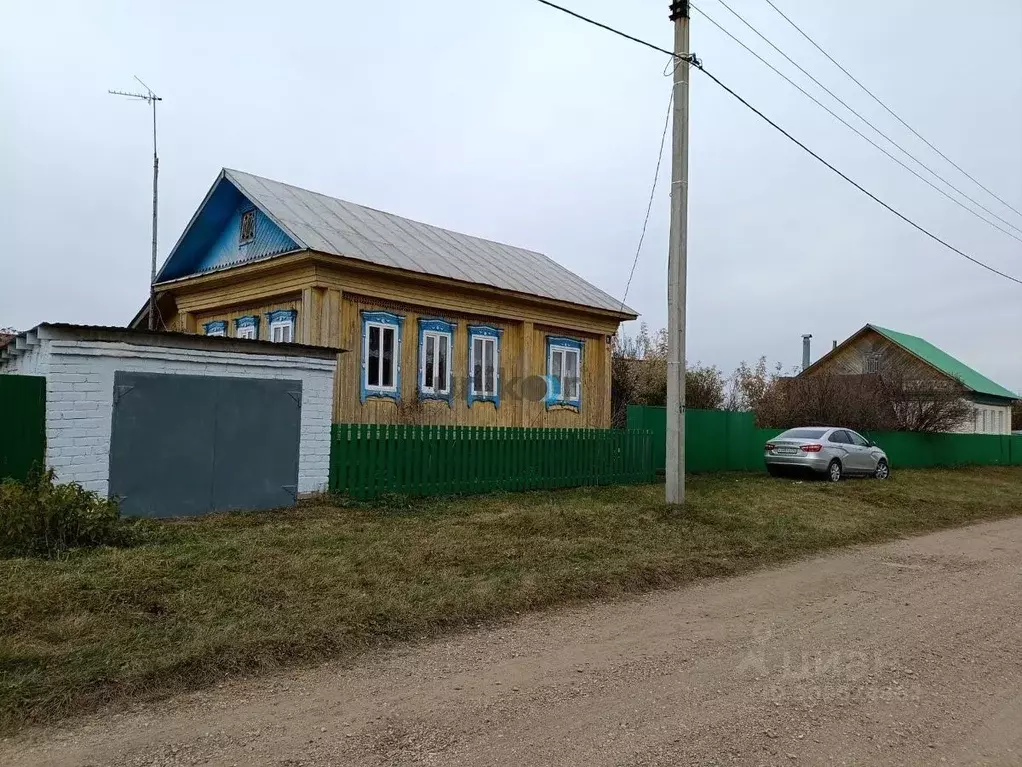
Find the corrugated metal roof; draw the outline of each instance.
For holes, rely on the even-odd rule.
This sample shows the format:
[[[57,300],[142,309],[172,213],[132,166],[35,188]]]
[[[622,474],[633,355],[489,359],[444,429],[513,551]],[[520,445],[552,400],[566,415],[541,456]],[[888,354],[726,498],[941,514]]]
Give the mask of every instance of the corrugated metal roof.
[[[635,311],[543,254],[439,228],[240,171],[225,169],[224,176],[305,248],[405,270],[444,277],[636,316]]]
[[[868,327],[910,352],[947,375],[958,379],[968,388],[978,393],[1011,399],[1017,399],[1018,395],[993,381],[922,338],[870,324]]]

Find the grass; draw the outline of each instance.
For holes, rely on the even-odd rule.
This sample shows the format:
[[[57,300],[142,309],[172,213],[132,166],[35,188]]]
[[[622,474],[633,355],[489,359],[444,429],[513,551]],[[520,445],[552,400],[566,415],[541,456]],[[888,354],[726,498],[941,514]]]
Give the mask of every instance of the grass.
[[[207,685],[225,677],[331,658],[352,659],[368,649],[393,640],[422,638],[482,621],[577,600],[611,597],[734,573],[826,549],[1022,513],[1022,468],[986,468],[949,471],[901,471],[888,482],[799,483],[746,474],[690,477],[686,509],[670,511],[662,502],[662,486],[612,487],[342,507],[319,503],[271,513],[227,515],[149,525],[148,542],[133,548],[74,552],[62,560],[0,559],[0,731],[90,710],[108,703],[145,699]]]

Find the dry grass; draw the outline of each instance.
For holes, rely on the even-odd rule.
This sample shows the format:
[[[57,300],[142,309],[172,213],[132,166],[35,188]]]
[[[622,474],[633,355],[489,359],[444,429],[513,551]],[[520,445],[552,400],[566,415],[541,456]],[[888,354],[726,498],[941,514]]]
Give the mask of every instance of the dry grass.
[[[581,599],[604,598],[738,572],[832,547],[867,542],[1022,512],[1022,469],[985,469],[949,471],[902,471],[889,482],[799,483],[749,475],[702,476],[689,479],[689,504],[683,512],[664,507],[661,486],[620,487],[502,495],[345,508],[320,503],[282,512],[223,516],[148,526],[143,546],[75,553],[59,561],[0,559],[0,730],[91,709],[106,703],[144,698],[206,685],[222,677],[331,657],[348,659],[390,640],[426,637],[469,624]]]

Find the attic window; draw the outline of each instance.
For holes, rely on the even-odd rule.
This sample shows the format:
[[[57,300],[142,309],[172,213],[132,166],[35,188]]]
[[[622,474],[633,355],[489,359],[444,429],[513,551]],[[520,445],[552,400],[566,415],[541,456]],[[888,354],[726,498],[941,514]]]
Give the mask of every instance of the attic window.
[[[240,229],[240,237],[239,244],[243,245],[254,240],[256,224],[254,210],[249,210],[242,214]]]
[[[865,372],[868,374],[874,374],[879,372],[880,366],[880,354],[869,354],[865,360]]]

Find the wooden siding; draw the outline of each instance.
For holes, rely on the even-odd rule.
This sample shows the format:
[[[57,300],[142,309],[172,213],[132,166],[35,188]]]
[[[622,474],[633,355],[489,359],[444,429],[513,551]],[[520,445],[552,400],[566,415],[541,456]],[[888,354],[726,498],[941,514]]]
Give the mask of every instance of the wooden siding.
[[[895,361],[900,365],[908,363],[910,370],[918,371],[920,378],[936,379],[945,377],[944,375],[871,329],[867,329],[859,338],[831,353],[826,359],[822,359],[809,371],[808,375],[827,373],[842,375],[859,375],[867,373],[867,359],[872,356],[878,356],[882,367],[884,360]]]
[[[335,385],[334,421],[340,423],[385,423],[594,428],[610,428],[609,348],[605,335],[582,334],[576,330],[441,311],[362,296],[345,294],[342,301],[341,345],[351,353],[341,355]],[[401,346],[401,395],[399,403],[389,399],[369,399],[363,404],[360,400],[362,373],[362,311],[391,311],[404,317]],[[452,375],[454,394],[452,403],[418,400],[418,323],[419,319],[441,319],[456,324],[453,342]],[[529,377],[546,375],[546,339],[548,335],[574,337],[585,342],[582,365],[582,406],[579,411],[547,408],[543,400],[543,382]],[[503,331],[500,343],[501,395],[499,407],[490,402],[476,402],[469,406],[467,399],[468,373],[468,325],[487,324]]]
[[[263,340],[269,340],[269,331],[266,313],[277,310],[297,310],[295,334],[295,339],[300,340],[303,323],[306,321],[301,310],[301,296],[291,295],[262,303],[239,307],[235,306],[229,309],[198,313],[193,315],[195,328],[193,332],[202,334],[204,324],[211,321],[220,320],[227,320],[227,335],[231,337],[235,336],[234,320],[241,317],[253,315],[259,317],[259,338]]]
[[[212,320],[228,320],[228,335],[234,335],[233,319],[254,313],[260,316],[260,338],[267,338],[266,313],[276,309],[297,309],[296,341],[346,349],[339,357],[335,380],[334,421],[340,423],[391,423],[537,427],[600,428],[610,427],[610,346],[606,338],[617,331],[618,319],[599,312],[516,295],[483,286],[467,288],[426,277],[387,273],[376,267],[354,267],[345,260],[303,253],[162,285],[159,292],[172,297],[178,311],[166,319],[170,329],[201,333],[203,324]],[[404,315],[401,349],[401,402],[373,399],[360,403],[362,331],[361,311],[385,310]],[[455,392],[453,403],[418,400],[418,319],[444,319],[456,324],[452,363]],[[582,364],[582,405],[578,412],[565,408],[548,409],[543,400],[543,382],[528,379],[546,374],[546,339],[548,335],[572,337],[584,341]],[[486,402],[467,403],[468,327],[471,323],[500,327],[501,406]]]

